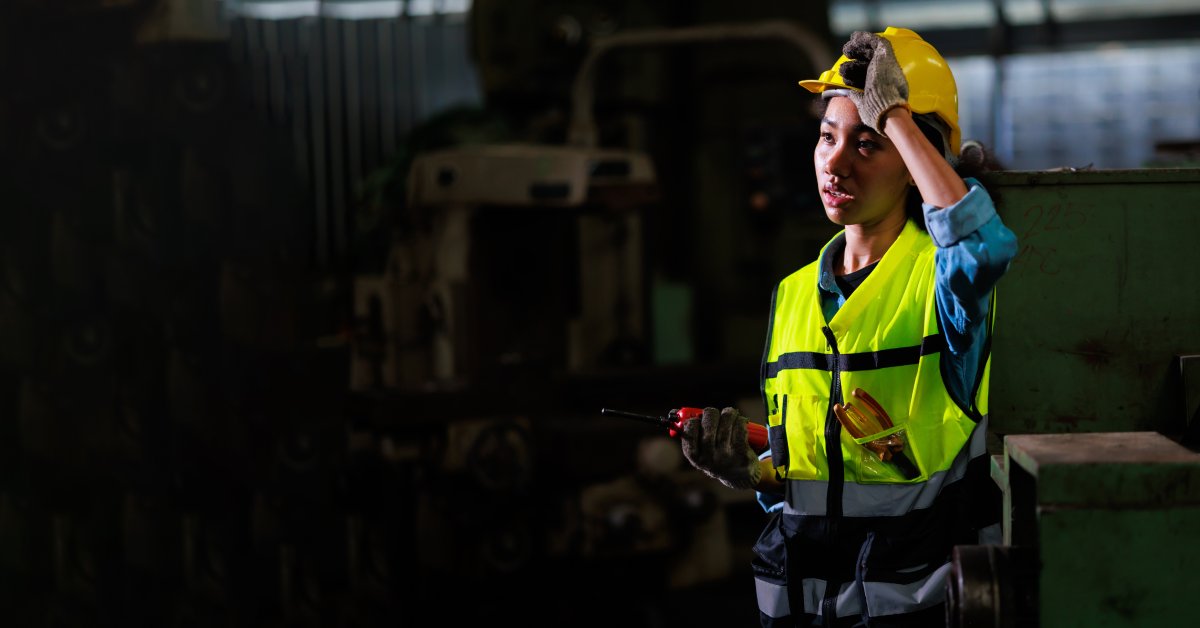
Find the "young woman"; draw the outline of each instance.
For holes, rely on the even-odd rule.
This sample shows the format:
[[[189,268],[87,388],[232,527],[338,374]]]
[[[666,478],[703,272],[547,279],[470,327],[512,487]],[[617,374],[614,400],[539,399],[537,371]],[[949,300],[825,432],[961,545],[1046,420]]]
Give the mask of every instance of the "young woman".
[[[944,626],[946,581],[953,545],[998,542],[1000,492],[988,477],[986,442],[988,381],[994,289],[1017,250],[1015,236],[1001,221],[987,192],[974,177],[964,176],[954,77],[940,53],[911,30],[890,27],[881,33],[855,32],[834,67],[800,86],[820,95],[825,106],[813,159],[818,188],[828,218],[845,229],[824,246],[818,259],[779,282],[774,295],[762,371],[770,446],[761,459],[746,443],[746,420],[735,408],[706,408],[701,419],[684,424],[683,454],[696,467],[732,488],[755,489],[772,518],[755,546],[754,569],[762,626]]]

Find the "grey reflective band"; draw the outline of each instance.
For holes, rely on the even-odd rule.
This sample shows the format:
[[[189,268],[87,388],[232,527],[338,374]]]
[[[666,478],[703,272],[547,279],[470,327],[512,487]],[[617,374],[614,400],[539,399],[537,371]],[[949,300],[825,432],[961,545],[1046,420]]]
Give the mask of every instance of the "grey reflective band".
[[[951,564],[947,562],[922,579],[912,583],[904,584],[866,581],[863,586],[866,606],[871,616],[876,617],[909,613],[945,602],[945,587]],[[755,584],[759,611],[773,619],[791,616],[787,587],[755,578]],[[827,582],[821,579],[807,578],[801,581],[801,596],[804,602],[803,614],[820,615]],[[837,617],[857,616],[863,614],[863,600],[854,583],[845,583],[840,587],[835,606]]]
[[[856,589],[856,584],[852,582],[843,584],[840,589],[837,597],[835,611],[837,617],[844,617],[861,615],[863,611],[862,602],[862,597]],[[824,590],[824,581],[820,581]]]
[[[952,565],[947,562],[921,580],[908,584],[888,583],[865,581],[864,586],[867,607],[871,616],[877,618],[883,616],[910,613],[945,602],[946,581]]]
[[[965,477],[970,461],[975,458],[986,454],[986,438],[988,418],[985,414],[980,422],[976,424],[966,446],[961,449],[948,469],[933,474],[927,481],[914,484],[861,484],[847,481],[843,483],[842,516],[853,517],[901,516],[915,510],[931,507],[945,487]],[[783,513],[790,515],[827,516],[826,499],[830,483],[820,480],[789,480]]]
[[[757,578],[755,578],[755,583],[758,607],[760,612],[770,617],[777,618],[787,617],[791,614],[786,587]]]
[[[756,578],[755,583],[759,611],[774,619],[791,616],[787,587]],[[801,612],[811,615],[820,615],[827,582],[821,579],[805,578],[800,583],[804,607]],[[839,590],[834,611],[838,617],[858,616],[862,614],[862,600],[853,583],[844,583]]]
[[[939,353],[946,347],[943,334],[936,334],[924,337],[919,345],[885,349],[868,352],[833,354],[813,352],[791,352],[780,355],[776,361],[766,363],[764,369],[764,377],[768,379],[776,377],[780,371],[795,369],[810,369],[826,371],[834,370],[834,360],[836,356],[838,369],[842,371],[864,371],[917,364],[922,357]]]

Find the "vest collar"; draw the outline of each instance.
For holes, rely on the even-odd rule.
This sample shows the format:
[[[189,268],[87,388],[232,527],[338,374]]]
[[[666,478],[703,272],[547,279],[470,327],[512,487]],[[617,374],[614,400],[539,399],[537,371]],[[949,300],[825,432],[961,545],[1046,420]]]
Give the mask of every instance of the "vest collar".
[[[911,219],[906,221],[905,226],[895,242],[891,245],[879,261],[878,265],[855,291],[851,295],[829,322],[829,327],[836,335],[840,335],[854,325],[859,315],[882,289],[903,269],[910,269],[919,249],[922,232]],[[844,231],[834,238],[844,237]],[[826,247],[833,242],[832,238]]]

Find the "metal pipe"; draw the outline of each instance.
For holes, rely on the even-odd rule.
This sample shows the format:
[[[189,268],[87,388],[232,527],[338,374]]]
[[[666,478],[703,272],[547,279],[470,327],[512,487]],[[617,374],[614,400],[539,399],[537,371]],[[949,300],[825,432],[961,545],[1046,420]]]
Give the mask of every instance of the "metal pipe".
[[[781,20],[770,20],[756,23],[718,24],[669,29],[638,29],[595,38],[575,77],[572,89],[572,115],[568,131],[568,144],[588,148],[597,147],[597,130],[593,114],[595,73],[599,59],[611,51],[621,48],[741,41],[779,40],[793,45],[806,54],[818,70],[832,66],[834,58],[827,48],[827,44],[805,27],[792,22]]]

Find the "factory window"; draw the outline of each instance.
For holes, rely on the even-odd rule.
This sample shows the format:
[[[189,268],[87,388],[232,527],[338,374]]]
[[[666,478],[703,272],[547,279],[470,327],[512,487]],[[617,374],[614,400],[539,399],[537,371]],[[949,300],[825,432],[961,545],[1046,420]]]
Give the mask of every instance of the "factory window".
[[[1026,25],[1044,22],[1047,16],[1058,22],[1080,22],[1092,20],[1125,19],[1136,17],[1157,17],[1194,14],[1197,9],[1195,0],[833,0],[830,4],[830,20],[834,31],[847,33],[867,25],[917,24],[927,28],[961,27],[991,25],[996,18],[997,7],[1001,10],[1006,21],[1015,25]]]
[[[223,4],[228,15],[266,20],[282,20],[306,17],[326,17],[342,19],[376,19],[401,16],[464,15],[470,10],[471,0],[224,0]]]
[[[1064,167],[1135,168],[1168,165],[1155,150],[1161,145],[1200,142],[1200,44],[1123,46],[1070,52],[1017,54],[997,60],[989,57],[949,58],[960,86],[960,116],[964,138],[976,138],[991,146],[1008,169],[1032,170]],[[1163,73],[1162,59],[1171,59],[1169,80]]]
[[[936,45],[949,61],[959,82],[961,124],[964,138],[977,139],[991,146],[1004,168],[1022,170],[1058,168],[1132,168],[1194,164],[1200,143],[1200,41],[1194,37],[1200,20],[1200,8],[1194,0],[834,0],[829,15],[834,32],[842,36],[859,29],[878,30],[889,24],[912,27]]]

